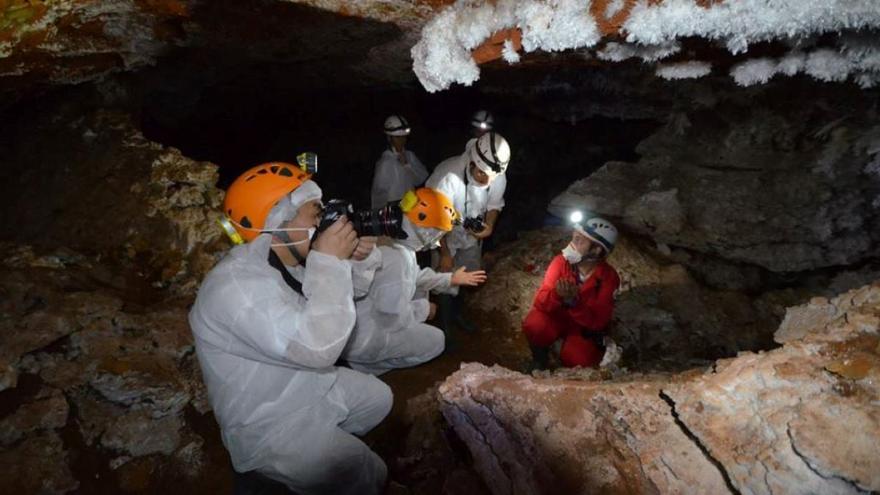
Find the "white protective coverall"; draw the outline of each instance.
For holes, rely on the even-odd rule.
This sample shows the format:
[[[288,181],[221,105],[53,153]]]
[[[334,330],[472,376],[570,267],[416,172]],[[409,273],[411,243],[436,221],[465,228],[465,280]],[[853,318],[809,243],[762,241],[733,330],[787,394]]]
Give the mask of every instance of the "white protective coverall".
[[[307,268],[298,269],[304,297],[289,287],[278,271],[267,263],[272,236],[264,233],[251,242],[234,248],[205,278],[188,319],[195,337],[196,350],[213,409],[235,469],[240,472],[255,470],[286,485],[298,494],[372,494],[381,492],[388,471],[382,459],[352,434],[365,434],[390,412],[392,397],[389,387],[374,377],[334,365],[350,336],[355,320],[350,263],[316,251],[308,253]]]
[[[426,187],[437,189],[447,195],[464,218],[484,217],[489,210],[501,211],[505,205],[504,196],[506,185],[506,177],[504,173],[500,174],[488,185],[482,186],[475,182],[469,171],[471,142],[462,155],[450,158],[440,163],[427,180]],[[481,242],[465,230],[462,225],[456,225],[446,237],[446,244],[455,261],[455,266],[465,266],[469,270],[478,270],[481,266]]]
[[[406,191],[410,190],[423,183],[429,175],[425,167],[412,151],[404,150],[406,158],[406,165],[400,163],[397,152],[389,149],[384,151],[376,164],[371,193],[371,207],[375,209],[385,206],[388,202],[401,199]]]
[[[391,369],[414,366],[429,361],[443,352],[445,344],[444,333],[437,328],[424,323],[429,313],[428,291],[433,289],[448,290],[451,284],[451,273],[438,273],[429,268],[419,269],[414,249],[400,243],[389,246],[380,246],[381,258],[366,297],[356,303],[357,319],[356,327],[343,355],[353,369],[379,375]]]

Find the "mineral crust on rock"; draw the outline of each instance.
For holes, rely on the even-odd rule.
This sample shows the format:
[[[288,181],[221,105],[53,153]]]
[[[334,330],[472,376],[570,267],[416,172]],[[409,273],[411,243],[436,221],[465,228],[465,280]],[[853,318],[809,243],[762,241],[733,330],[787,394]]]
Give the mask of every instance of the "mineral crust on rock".
[[[880,460],[875,451],[880,438],[880,281],[829,300],[819,299],[791,309],[776,338],[785,345],[778,349],[720,360],[713,367],[676,374],[636,375],[610,381],[559,377],[533,378],[501,368],[470,363],[450,377],[440,388],[443,414],[473,453],[476,468],[494,493],[862,493],[880,490]],[[806,323],[805,331],[794,327]]]

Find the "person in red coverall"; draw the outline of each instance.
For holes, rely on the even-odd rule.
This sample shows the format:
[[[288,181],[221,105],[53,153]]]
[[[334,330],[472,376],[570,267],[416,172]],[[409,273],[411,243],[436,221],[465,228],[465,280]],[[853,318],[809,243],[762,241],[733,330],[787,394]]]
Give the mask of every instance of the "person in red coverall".
[[[581,225],[580,218],[573,216],[574,228],[571,242],[553,259],[548,267],[541,286],[537,292],[531,309],[523,322],[522,327],[531,349],[533,357],[531,369],[546,369],[550,348],[557,340],[562,339],[560,359],[564,366],[594,367],[600,363],[605,351],[602,341],[605,329],[612,317],[615,292],[619,285],[619,275],[605,260],[613,249],[617,239],[617,230],[609,221],[594,217]]]

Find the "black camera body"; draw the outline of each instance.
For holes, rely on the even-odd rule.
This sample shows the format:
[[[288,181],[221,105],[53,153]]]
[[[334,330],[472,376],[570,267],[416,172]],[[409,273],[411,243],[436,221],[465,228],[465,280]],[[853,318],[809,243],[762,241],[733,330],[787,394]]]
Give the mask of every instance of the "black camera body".
[[[316,230],[319,234],[325,230],[343,215],[347,216],[358,236],[386,236],[398,239],[405,239],[407,235],[403,232],[402,225],[403,212],[397,202],[390,202],[385,206],[375,210],[355,210],[351,202],[341,199],[331,199],[325,204],[321,220]]]
[[[465,230],[469,230],[475,232],[480,232],[486,228],[483,215],[482,216],[474,217],[465,218],[462,225]]]

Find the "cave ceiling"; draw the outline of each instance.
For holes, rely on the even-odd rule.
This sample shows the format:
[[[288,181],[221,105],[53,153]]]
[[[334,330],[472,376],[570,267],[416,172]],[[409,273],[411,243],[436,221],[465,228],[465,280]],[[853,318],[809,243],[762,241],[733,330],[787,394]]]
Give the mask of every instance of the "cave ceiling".
[[[378,84],[418,85],[433,92],[459,84],[470,85],[480,78],[481,69],[497,70],[578,68],[630,64],[664,79],[696,78],[711,74],[728,76],[740,86],[759,84],[778,76],[805,74],[821,81],[846,82],[865,88],[874,86],[880,77],[880,52],[876,28],[880,25],[880,11],[875,2],[841,0],[792,2],[745,0],[550,0],[451,1],[447,0],[306,0],[300,1],[246,0],[242,1],[150,0],[0,0],[0,86],[7,94],[60,85],[75,84],[156,64],[160,58],[184,49],[214,48],[209,57],[217,64],[254,60],[323,65],[324,74],[339,68],[344,75],[332,83],[367,86]],[[303,74],[303,86],[327,84],[326,76],[311,81]]]

